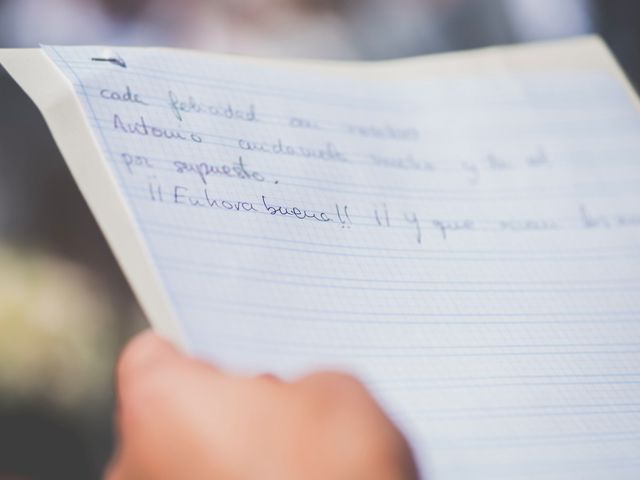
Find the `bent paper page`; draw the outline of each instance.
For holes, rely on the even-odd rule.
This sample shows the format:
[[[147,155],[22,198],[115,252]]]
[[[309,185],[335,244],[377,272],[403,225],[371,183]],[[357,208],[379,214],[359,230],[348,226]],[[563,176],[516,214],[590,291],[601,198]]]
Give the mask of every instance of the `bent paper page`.
[[[635,479],[640,475],[640,115],[635,97],[601,42],[589,39],[371,64],[268,61],[161,49],[48,46],[36,51],[2,51],[0,60],[40,107],[73,173],[154,326],[194,354],[231,368],[252,371],[269,370],[288,377],[316,368],[343,368],[360,375],[410,437],[425,477],[437,480],[478,478]]]

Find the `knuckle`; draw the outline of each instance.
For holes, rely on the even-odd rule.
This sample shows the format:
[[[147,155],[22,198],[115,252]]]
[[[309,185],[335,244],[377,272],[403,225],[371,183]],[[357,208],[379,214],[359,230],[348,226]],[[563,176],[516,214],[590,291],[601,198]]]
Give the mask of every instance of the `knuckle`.
[[[171,387],[166,383],[162,370],[150,370],[143,375],[129,381],[126,389],[122,390],[120,396],[120,400],[135,407],[141,406],[146,408],[155,403],[154,400],[158,400],[168,394]]]
[[[150,354],[152,354],[158,341],[152,333],[145,332],[133,338],[125,347],[120,355],[117,366],[116,372],[119,380],[127,380],[131,377],[136,375],[139,371],[144,369],[149,363]]]
[[[361,381],[351,374],[342,372],[328,372],[327,374],[332,382],[337,386],[348,391],[356,392],[365,390],[365,388]]]
[[[286,385],[283,380],[274,374],[270,373],[262,373],[253,378],[253,383],[255,387],[265,390],[269,391],[283,387]]]
[[[301,381],[302,393],[300,401],[307,403],[309,409],[313,409],[312,414],[316,421],[328,425],[339,424],[348,425],[352,428],[357,425],[367,425],[378,412],[377,405],[363,384],[352,375],[340,372],[319,372],[308,376]]]
[[[343,410],[349,411],[349,414],[355,418],[368,417],[372,411],[372,407],[376,405],[369,392],[362,382],[352,375],[344,373],[330,373],[326,394],[327,400],[331,403],[333,407],[338,407]]]
[[[118,419],[120,434],[131,441],[143,435],[151,429],[163,415],[167,387],[162,380],[159,375],[152,374],[131,383],[127,389],[119,393],[118,410]]]
[[[327,398],[342,402],[346,398],[352,398],[356,399],[370,396],[368,392],[363,384],[354,376],[348,373],[331,371],[326,371],[313,374],[308,377],[308,382],[317,386],[318,390],[324,393]]]
[[[158,359],[151,350],[154,346],[148,344],[144,337],[135,339],[126,346],[118,362],[117,370],[118,407],[123,429],[130,427],[140,428],[158,406],[160,402],[166,395],[171,387],[164,377],[166,372],[162,368],[158,368]]]
[[[308,375],[303,381],[310,385],[310,394],[314,400],[308,403],[313,410],[310,414],[320,429],[330,430],[345,443],[353,456],[359,458],[376,459],[382,462],[394,462],[400,458],[406,457],[410,450],[404,437],[383,411],[361,381],[349,374],[340,372],[322,372]]]
[[[119,358],[116,367],[117,386],[121,396],[129,396],[130,390],[136,391],[141,388],[146,389],[157,387],[156,381],[161,370],[166,370],[168,366],[177,364],[175,353],[173,349],[168,343],[149,331],[137,335],[126,345]]]

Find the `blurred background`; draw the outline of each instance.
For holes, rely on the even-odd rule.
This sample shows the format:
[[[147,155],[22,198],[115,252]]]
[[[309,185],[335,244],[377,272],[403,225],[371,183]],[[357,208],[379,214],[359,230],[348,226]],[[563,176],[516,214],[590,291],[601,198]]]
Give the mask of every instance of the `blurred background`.
[[[113,449],[113,364],[122,344],[146,323],[102,236],[75,185],[39,113],[8,75],[0,68],[0,480],[60,478],[65,479],[98,479]],[[35,47],[38,43],[160,45],[259,55],[346,59],[382,59],[496,45],[558,38],[595,32],[603,36],[637,87],[640,82],[640,2],[634,0],[63,0],[0,0],[0,47]]]

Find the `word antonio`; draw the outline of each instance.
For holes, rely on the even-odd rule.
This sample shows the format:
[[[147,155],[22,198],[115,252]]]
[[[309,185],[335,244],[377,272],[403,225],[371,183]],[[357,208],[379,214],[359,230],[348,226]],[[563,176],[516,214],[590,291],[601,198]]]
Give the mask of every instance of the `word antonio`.
[[[267,199],[265,195],[261,196],[260,202],[220,198],[211,193],[208,188],[195,189],[175,184],[168,199],[173,204],[193,207],[212,208],[222,210],[241,212],[250,212],[265,213],[271,216],[289,217],[301,220],[310,220],[325,223],[334,221],[325,211],[305,209],[295,206],[277,204]],[[161,185],[150,183],[149,188],[150,199],[155,202],[165,202],[165,196]]]
[[[200,135],[179,130],[155,126],[148,123],[142,114],[135,122],[126,122],[117,114],[113,114],[113,129],[140,136],[162,138],[170,140],[175,140],[190,141],[196,143],[202,143],[203,139]]]

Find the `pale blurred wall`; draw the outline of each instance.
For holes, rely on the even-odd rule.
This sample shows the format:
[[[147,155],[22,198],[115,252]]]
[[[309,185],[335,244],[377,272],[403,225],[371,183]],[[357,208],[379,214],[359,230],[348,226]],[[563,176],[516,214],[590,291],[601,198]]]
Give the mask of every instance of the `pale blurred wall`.
[[[589,30],[590,0],[296,0],[44,0],[4,0],[5,6],[0,15],[0,25],[5,44],[32,46],[40,42],[73,43],[162,44],[194,48],[259,54],[343,58],[376,58],[404,56],[508,42],[567,36]]]

